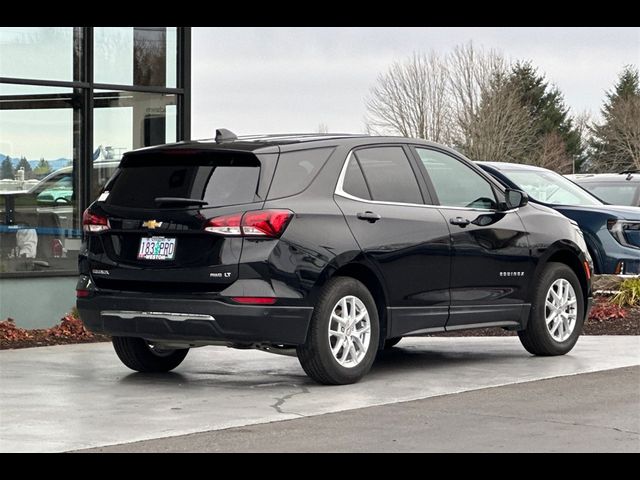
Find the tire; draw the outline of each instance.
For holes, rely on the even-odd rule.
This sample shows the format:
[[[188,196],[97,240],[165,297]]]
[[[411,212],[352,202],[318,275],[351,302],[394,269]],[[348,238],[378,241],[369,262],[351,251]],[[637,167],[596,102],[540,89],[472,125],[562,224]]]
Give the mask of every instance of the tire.
[[[518,331],[518,335],[523,346],[531,354],[541,356],[553,356],[566,354],[574,347],[582,331],[585,312],[584,295],[579,281],[573,270],[563,263],[549,263],[540,274],[536,280],[532,300],[531,309],[526,329]],[[565,325],[551,309],[547,307],[547,298],[550,294],[550,290],[556,281],[561,283],[565,279],[572,287],[575,298],[575,322],[572,329],[565,329]],[[555,336],[563,332],[572,331],[566,338],[555,338],[551,331],[556,327]],[[549,329],[547,325],[547,316],[553,317]],[[560,321],[562,325],[554,325]],[[567,318],[566,311],[563,315]]]
[[[167,372],[177,367],[184,359],[190,349],[180,349],[166,350],[156,353],[145,339],[133,337],[125,337],[113,336],[112,343],[117,355],[124,365],[133,370],[146,373],[157,372]]]
[[[335,277],[329,281],[322,291],[314,310],[306,342],[297,347],[298,359],[306,374],[320,384],[335,385],[351,384],[360,380],[370,369],[375,359],[378,348],[379,336],[379,320],[375,302],[371,294],[365,286],[357,280],[349,277]],[[365,333],[357,334],[357,327],[366,332],[366,320],[362,320],[348,328],[339,326],[334,319],[333,311],[343,313],[339,303],[345,298],[354,300],[347,300],[347,314],[355,308],[356,315],[362,315],[364,306],[368,315],[368,338]],[[340,333],[341,337],[336,335],[331,338],[329,331],[330,326],[333,330],[344,328],[349,334]],[[354,337],[362,334],[359,347]],[[346,344],[344,339],[340,345],[349,345],[349,348],[338,345],[343,337],[348,339]],[[335,356],[331,348],[337,348]]]
[[[388,350],[392,348],[396,345],[401,341],[403,337],[393,337],[393,338],[386,339],[384,343],[383,350]]]

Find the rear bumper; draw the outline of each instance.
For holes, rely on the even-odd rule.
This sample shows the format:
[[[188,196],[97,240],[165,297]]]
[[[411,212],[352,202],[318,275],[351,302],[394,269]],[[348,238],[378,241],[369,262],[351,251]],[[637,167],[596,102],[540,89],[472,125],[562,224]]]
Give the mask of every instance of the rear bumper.
[[[296,345],[304,343],[313,309],[311,307],[235,305],[216,300],[204,299],[158,298],[143,297],[124,294],[95,294],[91,297],[77,299],[77,307],[81,318],[86,327],[93,332],[121,336],[141,337],[151,340],[163,340],[180,342],[209,343],[254,343]]]

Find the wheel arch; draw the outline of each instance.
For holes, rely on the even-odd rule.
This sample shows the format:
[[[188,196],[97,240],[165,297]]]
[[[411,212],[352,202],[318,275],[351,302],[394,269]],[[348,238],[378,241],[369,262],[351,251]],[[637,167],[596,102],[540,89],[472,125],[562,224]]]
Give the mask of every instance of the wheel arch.
[[[580,257],[581,251],[577,246],[570,243],[564,243],[553,247],[541,260],[537,266],[534,278],[538,278],[542,271],[548,263],[552,262],[565,264],[575,273],[580,283],[586,308],[591,291],[590,278],[587,277],[583,262]]]
[[[604,269],[604,262],[602,258],[604,249],[600,240],[589,232],[584,232],[583,230],[586,244],[593,261],[594,265],[594,273],[599,274],[603,273]]]
[[[375,270],[373,266],[369,265],[366,261],[359,259],[355,259],[338,266],[336,264],[326,268],[321,278],[316,285],[316,293],[315,297],[324,286],[328,280],[337,276],[344,276],[356,279],[365,285],[373,297],[375,302],[380,324],[380,330],[379,347],[383,346],[389,330],[389,320],[387,311],[388,301],[387,293],[382,279]]]

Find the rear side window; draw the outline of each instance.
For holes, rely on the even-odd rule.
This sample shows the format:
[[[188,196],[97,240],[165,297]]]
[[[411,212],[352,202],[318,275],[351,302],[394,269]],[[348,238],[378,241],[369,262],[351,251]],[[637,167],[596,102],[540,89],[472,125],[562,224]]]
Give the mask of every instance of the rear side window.
[[[137,208],[158,208],[154,198],[163,197],[190,198],[207,201],[206,207],[214,207],[254,202],[260,171],[260,163],[254,155],[218,154],[206,154],[178,155],[156,155],[155,157],[123,161],[118,174],[109,185],[109,194],[106,200],[107,204]]]
[[[373,200],[404,203],[422,204],[423,201],[416,178],[408,159],[401,147],[379,147],[356,150],[355,155],[360,165]]]
[[[291,196],[299,193],[306,189],[326,162],[329,157],[334,150],[334,146],[328,148],[324,148],[287,152],[280,154],[277,166],[268,195],[269,199]]]

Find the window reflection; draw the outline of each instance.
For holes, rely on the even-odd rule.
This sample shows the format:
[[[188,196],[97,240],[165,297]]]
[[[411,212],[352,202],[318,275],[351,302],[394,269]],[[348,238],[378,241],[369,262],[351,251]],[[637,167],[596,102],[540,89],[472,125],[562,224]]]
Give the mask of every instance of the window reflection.
[[[75,106],[78,102],[71,89],[58,89],[54,94],[51,88],[41,90],[52,93],[37,93],[37,87],[28,87],[24,94],[0,95],[0,274],[19,271],[50,271],[75,269],[76,256],[80,246],[80,234],[77,203],[74,152],[79,143],[74,125],[80,121],[80,113]]]
[[[175,87],[176,83],[177,27],[95,27],[94,32],[94,81],[98,83],[125,85]]]
[[[131,92],[128,86],[163,88],[175,88],[177,83],[178,27],[5,27],[0,30],[0,77],[8,77],[0,86],[0,278],[15,272],[32,272],[71,273],[77,270],[77,254],[81,246],[81,215],[87,201],[92,201],[116,169],[124,152],[136,148],[176,141],[178,120],[176,94]],[[84,115],[93,115],[93,141],[87,130]],[[93,48],[86,51],[85,33],[93,32]],[[121,86],[103,90],[96,89],[96,84]],[[85,75],[92,64],[94,80]],[[9,80],[13,78],[32,83],[28,85]],[[53,85],[38,85],[50,81]]]
[[[124,152],[138,148],[155,145],[174,142],[176,138],[176,96],[172,94],[162,94],[119,91],[99,91],[95,92],[94,111],[94,144],[100,157],[104,161],[103,165],[110,168],[119,162]],[[94,181],[92,184],[92,199],[96,198],[111,174],[103,174],[94,167]]]
[[[0,76],[19,78],[43,79],[65,81],[70,81],[74,79],[74,27],[1,27],[0,32]]]

